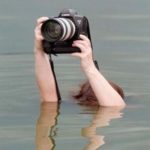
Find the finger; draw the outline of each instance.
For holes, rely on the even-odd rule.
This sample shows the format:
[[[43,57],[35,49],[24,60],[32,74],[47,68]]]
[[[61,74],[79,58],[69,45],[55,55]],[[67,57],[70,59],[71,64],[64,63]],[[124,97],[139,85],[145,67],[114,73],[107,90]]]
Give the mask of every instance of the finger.
[[[34,32],[35,30],[35,34],[39,33],[38,34],[40,33],[41,35],[41,28],[42,24],[38,26],[36,26]]]
[[[82,40],[77,40],[72,43],[74,44],[78,43],[84,45],[82,46],[88,47],[89,46],[87,42]]]
[[[41,31],[42,24],[40,24],[37,26],[37,30]]]
[[[80,48],[81,52],[85,52],[86,48],[85,46],[79,43],[73,43],[72,45],[73,47],[77,47]]]
[[[37,25],[39,25],[49,19],[48,17],[41,17],[37,19]]]
[[[38,35],[37,34],[36,39],[41,41],[44,40],[43,36]]]
[[[91,43],[89,39],[84,35],[81,34],[79,37],[83,40],[86,41],[90,46],[91,44]]]
[[[44,40],[43,36],[38,32],[35,33],[35,38],[38,40]]]
[[[34,31],[35,35],[36,38],[40,40],[43,40],[44,38],[41,33],[41,31],[39,27],[37,26]]]

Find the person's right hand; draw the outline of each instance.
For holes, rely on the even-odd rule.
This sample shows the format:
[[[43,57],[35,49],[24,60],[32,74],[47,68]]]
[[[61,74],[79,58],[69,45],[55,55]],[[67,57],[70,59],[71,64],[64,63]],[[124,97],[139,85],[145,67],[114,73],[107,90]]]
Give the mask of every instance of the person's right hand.
[[[92,52],[91,41],[84,35],[80,35],[80,40],[75,40],[72,45],[74,47],[78,47],[81,51],[82,52],[77,52],[70,54],[73,56],[80,58],[81,62],[81,66],[82,68],[85,72],[89,71],[90,68],[94,66],[95,67],[94,63],[93,62],[93,58],[92,54],[93,56]]]
[[[35,41],[34,45],[35,43],[34,48],[34,52],[40,51],[41,53],[43,51],[42,40],[44,39],[41,33],[41,27],[43,23],[44,22],[50,18],[46,17],[39,17],[41,18],[37,19],[37,23],[34,31],[35,35]]]

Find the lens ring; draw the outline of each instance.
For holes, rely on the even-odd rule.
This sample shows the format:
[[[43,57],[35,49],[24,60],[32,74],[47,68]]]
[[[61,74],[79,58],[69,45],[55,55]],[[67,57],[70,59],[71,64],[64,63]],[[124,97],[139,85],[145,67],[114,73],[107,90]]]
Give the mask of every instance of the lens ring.
[[[62,25],[57,19],[53,18],[54,19],[50,19],[43,23],[45,24],[42,25],[41,32],[42,34],[45,39],[50,42],[55,42],[59,40],[62,36],[64,32],[63,29]]]
[[[62,41],[63,41],[63,39],[65,36],[67,32],[67,28],[65,23],[59,18],[54,18],[54,20],[55,20],[61,25],[62,29],[62,35],[59,40]]]
[[[60,19],[64,22],[66,29],[66,35],[60,39],[63,41],[70,39],[74,36],[75,32],[75,28],[76,30],[74,23],[72,22],[73,21],[67,18],[58,18]]]
[[[64,18],[60,17],[62,18],[56,17],[58,18],[52,18],[46,21],[42,26],[41,31],[43,36],[46,40],[50,42],[63,41],[71,39],[74,35],[75,33],[75,29],[76,31],[75,25],[71,19],[67,18]]]
[[[71,21],[73,20],[68,19],[68,20],[71,25],[71,34],[69,38],[70,39],[74,36],[76,28],[73,22]]]
[[[69,20],[69,19],[64,18],[60,18],[60,21],[61,19],[64,23],[66,28],[66,35],[64,37],[63,36],[61,40],[64,41],[68,39],[69,39],[71,32],[71,26]]]

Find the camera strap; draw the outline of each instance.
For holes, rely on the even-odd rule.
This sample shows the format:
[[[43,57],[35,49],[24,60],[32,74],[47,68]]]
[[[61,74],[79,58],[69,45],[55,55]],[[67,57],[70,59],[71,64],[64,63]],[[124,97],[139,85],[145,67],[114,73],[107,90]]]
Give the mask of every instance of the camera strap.
[[[56,87],[56,89],[58,100],[60,103],[61,97],[60,92],[57,81],[56,76],[54,69],[54,65],[51,55],[48,56],[50,56],[50,60],[49,60],[51,67],[54,78]]]

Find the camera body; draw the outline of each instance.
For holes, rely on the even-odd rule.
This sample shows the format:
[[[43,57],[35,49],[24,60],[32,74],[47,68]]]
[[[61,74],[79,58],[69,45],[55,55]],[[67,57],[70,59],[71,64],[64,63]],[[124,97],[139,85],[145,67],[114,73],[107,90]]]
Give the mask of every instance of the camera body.
[[[91,42],[91,40],[90,29],[88,19],[84,16],[78,15],[76,11],[71,9],[67,9],[60,12],[59,16],[50,18],[46,21],[43,24],[41,28],[41,32],[44,38],[43,43],[43,48],[46,54],[60,54],[69,53],[80,52],[80,49],[76,47],[72,47],[72,44],[74,40],[76,40],[80,39],[78,35],[82,34],[88,37]]]

